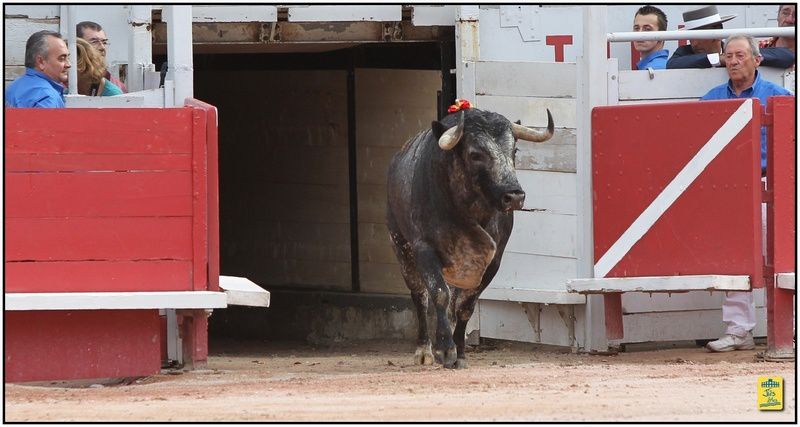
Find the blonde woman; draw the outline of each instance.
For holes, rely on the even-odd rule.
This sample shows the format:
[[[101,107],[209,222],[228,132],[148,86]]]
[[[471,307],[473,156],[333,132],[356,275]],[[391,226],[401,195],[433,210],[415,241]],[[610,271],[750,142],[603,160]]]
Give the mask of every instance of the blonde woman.
[[[97,96],[110,96],[119,95],[123,93],[121,89],[113,83],[104,77],[106,70],[105,60],[99,51],[86,41],[79,38],[76,41],[77,54],[78,88],[78,93],[82,95]]]

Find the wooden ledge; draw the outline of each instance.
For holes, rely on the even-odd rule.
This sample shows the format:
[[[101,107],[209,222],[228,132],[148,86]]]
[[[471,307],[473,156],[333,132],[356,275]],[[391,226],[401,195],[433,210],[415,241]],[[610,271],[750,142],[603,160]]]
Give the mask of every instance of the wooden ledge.
[[[498,287],[493,287],[491,284],[480,296],[480,300],[489,300],[554,304],[586,304],[586,296],[563,291],[520,288],[510,287],[506,288]]]
[[[575,279],[567,282],[567,291],[582,294],[598,294],[624,292],[672,292],[705,291],[751,291],[749,276],[707,275],[688,276],[663,276],[643,277],[609,278]]]
[[[225,308],[227,304],[226,294],[222,292],[200,291],[164,291],[160,292],[83,292],[61,293],[4,293],[5,311],[42,310],[107,310],[130,309],[202,309]]]

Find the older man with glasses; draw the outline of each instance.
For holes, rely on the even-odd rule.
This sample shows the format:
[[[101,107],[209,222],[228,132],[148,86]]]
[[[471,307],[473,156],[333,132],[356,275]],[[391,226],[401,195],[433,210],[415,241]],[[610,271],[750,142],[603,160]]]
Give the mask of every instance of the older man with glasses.
[[[107,48],[110,43],[108,37],[100,24],[90,21],[84,21],[76,24],[76,33],[77,37],[84,39],[100,52],[105,59],[107,52]],[[109,71],[106,71],[105,78],[109,80],[120,88],[125,93],[127,93],[127,89],[123,83],[118,79],[111,75]]]

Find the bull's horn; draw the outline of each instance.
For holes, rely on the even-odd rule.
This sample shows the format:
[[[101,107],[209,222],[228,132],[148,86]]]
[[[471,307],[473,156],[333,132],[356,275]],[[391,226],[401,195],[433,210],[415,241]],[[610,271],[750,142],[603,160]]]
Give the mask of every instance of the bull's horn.
[[[457,126],[452,127],[443,133],[439,139],[438,143],[441,149],[445,150],[449,150],[456,146],[460,140],[463,135],[464,121],[464,115],[463,110],[460,114],[459,122]]]
[[[548,120],[547,132],[540,132],[518,124],[512,123],[512,133],[515,138],[535,142],[542,142],[546,141],[552,137],[554,130],[554,126],[552,116],[548,108],[547,110]]]

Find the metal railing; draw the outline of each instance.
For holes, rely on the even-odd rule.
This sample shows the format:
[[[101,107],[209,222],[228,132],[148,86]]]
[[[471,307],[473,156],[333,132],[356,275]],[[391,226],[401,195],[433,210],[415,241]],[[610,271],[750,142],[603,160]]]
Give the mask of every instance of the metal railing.
[[[607,33],[607,41],[612,42],[649,41],[674,40],[699,39],[723,39],[735,34],[746,34],[755,37],[795,37],[795,27],[767,27],[763,28],[746,28],[701,30],[650,31],[640,32],[617,32]]]

